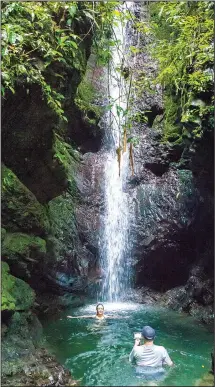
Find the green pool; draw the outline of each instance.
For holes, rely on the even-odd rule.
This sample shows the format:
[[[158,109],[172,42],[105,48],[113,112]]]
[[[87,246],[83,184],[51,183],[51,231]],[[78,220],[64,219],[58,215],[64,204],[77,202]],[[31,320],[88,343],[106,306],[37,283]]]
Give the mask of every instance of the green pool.
[[[148,384],[136,376],[134,367],[128,361],[128,357],[133,345],[133,333],[140,331],[144,325],[150,325],[157,330],[156,344],[165,346],[175,364],[174,368],[168,369],[165,379],[161,382],[152,383],[148,385],[171,386],[194,386],[197,380],[201,378],[211,367],[210,354],[213,347],[213,334],[205,327],[188,316],[161,308],[130,303],[104,303],[106,314],[125,317],[117,319],[108,319],[104,321],[99,321],[92,319],[67,319],[65,315],[91,315],[95,313],[95,304],[86,305],[80,308],[69,310],[53,321],[43,321],[44,331],[48,346],[52,353],[56,355],[57,359],[69,369],[75,379],[80,379],[80,386],[139,386]]]

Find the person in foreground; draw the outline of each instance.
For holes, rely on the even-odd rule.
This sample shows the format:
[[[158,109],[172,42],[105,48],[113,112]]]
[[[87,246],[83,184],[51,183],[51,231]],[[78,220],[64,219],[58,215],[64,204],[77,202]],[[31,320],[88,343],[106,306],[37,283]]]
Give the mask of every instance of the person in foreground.
[[[142,375],[146,380],[158,379],[162,378],[165,374],[164,365],[173,366],[173,363],[169,356],[167,350],[163,346],[159,346],[154,344],[154,340],[156,332],[152,327],[148,326],[144,326],[141,333],[138,338],[135,338],[135,343],[133,348],[129,356],[129,362],[136,362],[136,371],[137,375]],[[141,338],[144,340],[144,344],[140,345]]]
[[[124,315],[123,317],[111,315],[104,315],[104,305],[100,303],[98,303],[96,307],[96,315],[91,315],[75,316],[66,316],[69,318],[94,318],[99,320],[103,320],[107,318],[115,318],[113,319],[120,318],[124,318]]]

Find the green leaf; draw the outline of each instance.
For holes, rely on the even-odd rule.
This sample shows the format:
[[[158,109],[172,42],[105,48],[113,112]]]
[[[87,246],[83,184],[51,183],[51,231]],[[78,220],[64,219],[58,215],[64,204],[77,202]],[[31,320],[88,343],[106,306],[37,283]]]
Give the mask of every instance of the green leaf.
[[[164,6],[162,6],[160,11],[158,15],[159,18],[161,18],[163,12]]]
[[[69,37],[67,36],[63,36],[58,39],[60,45],[65,42],[65,41],[69,39]]]
[[[66,23],[66,25],[71,26],[72,22],[72,20],[73,19],[69,18]]]
[[[123,113],[124,111],[124,110],[120,105],[116,105],[117,116],[119,117],[122,111]]]
[[[24,65],[18,65],[18,69],[20,73],[27,73],[27,71]]]
[[[71,5],[69,8],[69,12],[70,16],[74,17],[75,14],[77,9],[76,5]]]
[[[79,46],[75,43],[77,42],[71,41],[70,42],[70,43],[73,47],[77,49],[78,47]]]
[[[83,12],[85,15],[87,17],[94,21],[94,22],[99,29],[99,26],[95,19],[95,17],[89,12],[85,10]]]
[[[134,147],[135,146],[139,144],[139,138],[137,137],[130,137],[127,139],[127,143],[132,143]]]
[[[109,104],[105,106],[105,110],[107,111],[111,111],[111,110],[114,105],[115,104]]]
[[[8,39],[10,43],[10,44],[14,44],[16,40],[16,35],[12,30],[11,32],[10,30]]]
[[[3,79],[6,80],[10,80],[10,77],[8,73],[6,72],[2,72],[2,74],[1,74]]]
[[[2,50],[2,56],[4,56],[8,54],[8,48],[6,47],[5,46]]]
[[[8,86],[10,90],[11,90],[14,95],[15,93],[15,91],[13,87],[12,86]]]

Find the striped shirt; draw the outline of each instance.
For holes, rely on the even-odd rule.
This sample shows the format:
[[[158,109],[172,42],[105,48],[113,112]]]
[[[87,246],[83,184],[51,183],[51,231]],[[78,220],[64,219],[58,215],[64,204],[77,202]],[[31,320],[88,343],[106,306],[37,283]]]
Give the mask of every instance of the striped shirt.
[[[130,362],[135,361],[138,366],[160,367],[164,365],[172,365],[172,362],[168,354],[166,349],[162,346],[154,345],[148,345],[134,346],[130,354],[129,359]]]

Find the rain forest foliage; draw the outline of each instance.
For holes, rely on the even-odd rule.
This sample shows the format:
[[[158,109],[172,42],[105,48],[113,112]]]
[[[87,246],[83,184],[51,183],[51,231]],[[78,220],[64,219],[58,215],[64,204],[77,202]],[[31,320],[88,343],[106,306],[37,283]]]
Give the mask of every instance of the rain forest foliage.
[[[104,2],[85,1],[87,2],[21,2],[3,3],[2,8],[2,94],[4,99],[11,93],[15,94],[18,85],[24,85],[27,90],[33,84],[40,85],[43,96],[49,106],[61,119],[68,121],[64,110],[65,93],[63,89],[65,81],[64,69],[76,69],[84,75],[86,67],[86,60],[83,56],[82,46],[87,44],[86,40],[90,37],[93,41],[92,51],[96,58],[96,65],[109,66],[112,55],[112,51],[114,47],[119,51],[119,42],[113,28],[119,23],[124,24],[132,17],[126,6],[122,11],[122,3],[118,1]],[[95,95],[92,85],[84,81],[79,85],[75,99],[76,105],[84,112],[90,109],[98,118],[102,111],[92,102]],[[116,108],[116,117],[112,118],[118,120],[128,118],[128,106],[124,112],[118,101],[111,101],[109,96],[107,96],[109,103],[106,110],[111,113],[114,104]],[[125,127],[129,127],[129,119],[122,130],[123,148],[120,143],[117,153],[119,159],[122,149],[125,149],[127,140]],[[123,70],[120,66],[118,70],[120,85],[124,76]],[[94,119],[88,119],[89,124],[95,124]],[[132,148],[133,138],[128,139]],[[87,23],[88,31],[82,27]],[[123,55],[122,62],[126,59]],[[55,79],[54,83],[51,77]]]
[[[49,81],[49,73],[54,65],[58,64],[62,64],[66,67],[84,71],[86,63],[82,55],[81,47],[88,35],[92,35],[93,40],[99,63],[106,64],[110,57],[109,45],[110,45],[111,30],[113,27],[113,18],[119,17],[115,9],[119,2],[11,2],[13,3],[2,3],[2,94],[6,99],[8,91],[15,93],[17,85],[24,82],[26,85],[35,84],[40,85],[43,95],[51,109],[55,111],[57,115],[66,120],[64,113],[63,105],[64,95],[60,92],[60,88],[53,87]],[[62,73],[56,71],[54,75],[56,79],[60,80],[61,85],[64,81],[64,77]],[[87,20],[89,24],[89,29],[87,33],[82,33],[81,27]]]
[[[165,107],[163,141],[168,141],[179,145],[202,137],[204,130],[210,130],[213,126],[213,99],[212,95],[213,77],[213,2],[149,2],[150,23],[137,19],[126,9],[122,10],[122,2],[116,2],[74,1],[70,2],[15,2],[2,4],[2,90],[3,98],[7,98],[10,93],[15,93],[17,86],[24,83],[27,90],[30,84],[38,84],[41,88],[44,98],[51,109],[61,118],[67,121],[64,109],[65,94],[61,91],[65,81],[62,67],[76,69],[84,73],[86,66],[86,59],[81,48],[90,35],[93,41],[93,51],[97,59],[97,64],[111,68],[111,59],[113,46],[119,50],[119,42],[114,32],[114,26],[132,19],[133,24],[140,34],[152,34],[154,43],[149,49],[158,62],[159,66],[158,75],[156,79],[147,78],[147,73],[135,83],[135,93],[140,94],[143,89],[159,83],[163,86]],[[122,55],[122,66],[118,68],[118,83],[122,84],[126,80],[127,105],[125,109],[120,106],[119,101],[112,101],[109,95],[106,110],[115,115],[114,119],[124,124],[119,127],[120,135],[120,143],[116,151],[120,166],[121,153],[126,150],[126,144],[130,142],[130,160],[133,167],[132,147],[138,143],[138,139],[132,136],[131,129],[133,120],[144,122],[144,115],[135,118],[132,109],[132,92],[134,82],[131,68],[127,74],[124,64],[129,62],[129,56],[141,52],[141,48],[132,46]],[[76,97],[76,104],[85,111],[90,103],[96,117],[101,113],[99,109],[91,104],[94,94],[89,85],[82,83],[78,89]],[[89,25],[87,33],[80,27],[86,24],[86,20]],[[56,83],[50,82],[50,74],[54,75]]]
[[[159,66],[159,72],[157,78],[153,81],[162,84],[164,92],[164,105],[165,109],[164,122],[164,131],[163,136],[164,140],[180,144],[183,142],[201,139],[205,130],[212,130],[214,124],[213,117],[213,89],[214,75],[213,71],[214,55],[213,35],[214,33],[214,3],[210,1],[191,2],[187,2],[154,2],[150,4],[150,10],[151,18],[150,22],[151,30],[154,36],[155,44],[151,50],[154,57],[158,60]]]

